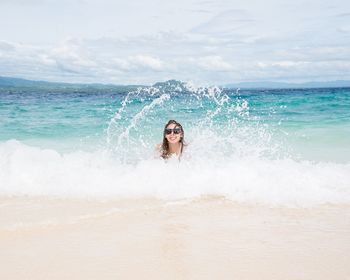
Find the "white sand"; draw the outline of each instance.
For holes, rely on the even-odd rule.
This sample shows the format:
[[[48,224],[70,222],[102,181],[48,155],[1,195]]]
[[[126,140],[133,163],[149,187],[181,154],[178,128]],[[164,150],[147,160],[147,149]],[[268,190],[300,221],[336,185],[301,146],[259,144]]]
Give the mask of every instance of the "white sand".
[[[261,280],[268,279],[295,280],[350,279],[350,205],[325,206],[305,209],[270,208],[266,206],[239,205],[219,197],[207,197],[193,201],[167,202],[149,199],[110,201],[95,201],[18,197],[13,198],[0,197],[0,280],[63,279],[75,280],[134,279],[254,279]]]

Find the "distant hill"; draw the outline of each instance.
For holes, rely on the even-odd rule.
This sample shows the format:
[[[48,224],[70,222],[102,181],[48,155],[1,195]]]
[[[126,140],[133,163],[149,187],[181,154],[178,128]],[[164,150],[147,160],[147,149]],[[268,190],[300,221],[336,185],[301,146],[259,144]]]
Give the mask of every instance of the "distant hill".
[[[296,83],[271,82],[268,81],[264,82],[249,82],[235,83],[223,85],[226,87],[229,88],[243,88],[250,89],[267,88],[271,89],[276,88],[327,88],[346,87],[350,87],[350,81],[340,80],[335,81],[319,82]]]
[[[95,83],[91,84],[77,83],[62,83],[58,82],[36,81],[18,78],[8,77],[0,77],[0,89],[14,90],[18,91],[25,90],[44,90],[52,92],[65,90],[65,92],[77,91],[92,92],[104,91],[105,92],[111,91],[112,92],[124,92],[136,89],[136,88],[143,85],[125,85],[103,84]],[[344,87],[350,87],[350,81],[340,80],[336,81],[318,82],[296,83],[270,82],[269,81],[261,82],[251,82],[233,83],[222,85],[226,88],[258,89],[295,88],[321,88]],[[185,84],[184,82],[175,80],[168,80],[170,81],[159,82],[152,86],[175,89],[183,89]]]
[[[35,81],[17,78],[7,77],[1,77],[0,75],[0,86],[3,87],[7,87],[26,86],[45,85],[55,85],[60,83],[53,83],[41,81]]]
[[[101,91],[108,92],[125,92],[136,89],[139,85],[123,85],[103,84],[93,83],[95,84],[72,83],[46,82],[48,81],[36,81],[18,78],[8,77],[0,77],[0,89],[14,91],[38,91],[60,92],[63,90],[66,92],[78,92],[82,91],[87,92],[97,92]]]

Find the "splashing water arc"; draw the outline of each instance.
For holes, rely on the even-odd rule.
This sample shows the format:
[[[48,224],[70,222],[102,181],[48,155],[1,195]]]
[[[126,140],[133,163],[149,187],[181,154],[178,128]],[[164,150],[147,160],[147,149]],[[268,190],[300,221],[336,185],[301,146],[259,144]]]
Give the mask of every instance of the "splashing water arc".
[[[253,154],[257,155],[267,153],[272,156],[277,153],[276,144],[271,142],[271,134],[261,125],[256,117],[250,117],[248,101],[238,95],[230,96],[219,87],[195,87],[191,84],[170,81],[165,83],[159,83],[149,88],[140,88],[135,91],[129,92],[121,103],[122,104],[109,123],[107,130],[107,143],[115,153],[125,160],[147,159],[153,151],[155,141],[161,141],[162,130],[168,119],[176,119],[186,127],[186,136],[188,135],[192,148],[198,150],[199,155],[205,150],[205,157],[224,157],[233,156],[238,154],[245,155]],[[251,138],[259,134],[259,143],[252,144]]]

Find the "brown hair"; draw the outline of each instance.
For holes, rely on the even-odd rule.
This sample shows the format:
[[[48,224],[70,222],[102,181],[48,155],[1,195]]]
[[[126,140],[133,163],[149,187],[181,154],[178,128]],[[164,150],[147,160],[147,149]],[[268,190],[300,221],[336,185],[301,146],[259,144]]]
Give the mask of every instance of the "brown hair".
[[[175,127],[180,128],[181,130],[182,135],[180,139],[181,146],[180,155],[181,156],[183,149],[184,144],[185,146],[184,137],[184,131],[181,124],[174,120],[169,120],[165,126],[164,128],[163,135],[163,139],[161,147],[161,156],[164,160],[165,159],[169,158],[170,155],[169,150],[169,146],[167,138],[166,140],[166,136],[165,129],[171,124],[175,124]]]

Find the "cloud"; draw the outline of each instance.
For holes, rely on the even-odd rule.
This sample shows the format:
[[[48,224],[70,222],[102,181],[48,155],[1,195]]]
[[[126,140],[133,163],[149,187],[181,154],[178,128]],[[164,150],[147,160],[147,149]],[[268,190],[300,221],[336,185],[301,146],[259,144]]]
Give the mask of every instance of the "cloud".
[[[94,39],[68,38],[57,45],[44,47],[6,42],[0,42],[0,75],[7,76],[13,75],[26,78],[45,80],[73,82],[92,82],[149,84],[162,80],[171,78],[209,83],[226,83],[236,81],[268,80],[305,81],[312,79],[346,78],[346,73],[350,73],[349,64],[350,48],[346,46],[300,47],[286,47],[273,41],[266,42],[259,47],[251,43],[241,42],[237,44],[232,43],[231,39],[222,39],[216,40],[210,37],[191,33],[183,34],[172,33],[168,32],[139,37],[107,38]]]
[[[54,5],[58,3],[62,5],[62,4],[72,2],[76,2],[82,4],[86,1],[84,0],[75,0],[73,1],[65,0],[23,0],[1,0],[0,3],[0,5],[4,5],[23,6],[29,6]]]
[[[229,63],[223,60],[223,58],[219,56],[208,56],[204,57],[201,57],[195,60],[197,62],[195,62],[202,70],[211,71],[228,71],[232,70],[232,65]]]
[[[153,56],[143,55],[137,55],[129,58],[129,61],[135,65],[151,69],[151,70],[160,71],[162,68],[163,63],[162,62],[160,59],[152,57]]]
[[[334,16],[336,17],[350,17],[350,13],[341,13],[336,15]]]
[[[350,34],[350,25],[344,25],[346,26],[341,26],[337,28],[337,31],[341,33],[348,34]]]
[[[13,5],[17,6],[24,5],[36,5],[43,4],[47,2],[47,0],[1,0],[0,3],[0,5]]]
[[[159,59],[158,58],[147,55],[136,55],[132,56],[129,56],[129,57],[125,59],[121,58],[114,58],[113,60],[116,67],[121,70],[130,71],[145,71],[143,70],[161,71],[163,68],[163,62]]]
[[[221,12],[213,17],[207,21],[202,23],[195,27],[191,29],[191,32],[196,33],[212,34],[221,35],[225,34],[239,31],[241,29],[246,27],[251,24],[254,24],[254,19],[250,16],[248,12],[244,10],[238,10],[230,10]]]
[[[310,62],[304,61],[274,61],[270,62],[257,62],[257,66],[262,69],[273,68],[287,69],[296,68],[300,66],[304,66],[310,64]]]
[[[174,78],[199,82],[223,83],[242,81],[264,80],[307,81],[311,79],[350,78],[349,64],[350,58],[350,30],[348,20],[348,4],[340,5],[338,0],[330,8],[325,1],[310,0],[306,5],[302,0],[286,3],[275,0],[264,2],[249,0],[234,3],[228,0],[206,1],[202,2],[195,0],[175,2],[160,2],[156,0],[146,0],[135,9],[136,0],[125,2],[121,1],[103,0],[104,6],[93,0],[60,1],[52,0],[5,1],[3,16],[0,20],[0,29],[3,41],[0,41],[0,75],[7,76],[13,75],[32,79],[79,82],[151,83],[164,79]],[[43,9],[39,11],[36,7],[38,3],[43,4]],[[21,4],[34,6],[20,9]],[[11,18],[12,25],[4,27]],[[9,3],[14,3],[12,8]]]
[[[0,41],[0,51],[11,52],[11,51],[15,51],[16,47],[15,49],[15,45],[4,41]]]
[[[0,75],[6,76],[13,75],[26,78],[39,79],[47,79],[47,77],[57,77],[52,80],[60,81],[77,82],[109,82],[113,80],[116,75],[120,77],[119,83],[124,82],[129,82],[129,78],[138,73],[139,81],[145,82],[146,79],[150,79],[150,74],[144,74],[147,72],[152,73],[164,70],[164,62],[155,55],[141,54],[134,51],[121,53],[116,50],[109,50],[110,41],[107,45],[106,50],[103,45],[89,44],[89,41],[75,38],[69,38],[56,46],[52,47],[41,48],[30,45],[17,45],[5,42],[0,42]],[[136,81],[133,77],[131,80]]]

